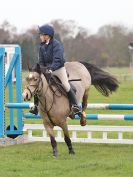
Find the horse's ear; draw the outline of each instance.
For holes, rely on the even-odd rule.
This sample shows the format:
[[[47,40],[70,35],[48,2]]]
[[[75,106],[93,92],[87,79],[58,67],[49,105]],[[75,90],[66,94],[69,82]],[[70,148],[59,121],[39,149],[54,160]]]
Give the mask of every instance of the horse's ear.
[[[29,64],[30,63],[27,63],[27,67],[29,71],[29,73],[32,69]]]
[[[41,69],[39,63],[35,63],[37,64],[32,68],[32,71],[36,72],[40,74],[41,74]]]
[[[36,69],[38,70],[36,70],[40,75],[41,73],[41,69],[39,63],[36,64]]]

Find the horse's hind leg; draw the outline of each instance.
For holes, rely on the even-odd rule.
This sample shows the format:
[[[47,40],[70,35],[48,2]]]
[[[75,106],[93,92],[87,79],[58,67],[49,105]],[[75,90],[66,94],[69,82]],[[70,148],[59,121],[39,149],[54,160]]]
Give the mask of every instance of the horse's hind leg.
[[[66,143],[69,151],[69,154],[75,154],[74,150],[72,146],[71,140],[69,136],[68,127],[65,121],[64,124],[62,127],[63,130],[65,143]]]
[[[85,111],[87,108],[87,103],[89,91],[89,90],[90,89],[86,90],[83,96],[82,105],[82,111],[80,120],[80,124],[81,126],[85,126],[86,124],[86,116]]]
[[[55,127],[46,123],[44,124],[46,125],[44,125],[47,132],[49,136],[51,141],[51,145],[53,150],[53,156],[56,157],[57,157],[58,153],[57,148],[57,143],[55,139],[54,133],[53,129]]]

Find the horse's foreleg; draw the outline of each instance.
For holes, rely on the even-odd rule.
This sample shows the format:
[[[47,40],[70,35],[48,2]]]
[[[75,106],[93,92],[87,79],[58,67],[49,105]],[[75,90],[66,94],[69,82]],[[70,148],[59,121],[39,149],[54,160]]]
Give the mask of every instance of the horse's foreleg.
[[[54,136],[50,135],[51,145],[53,149],[53,156],[57,157],[58,153],[57,148],[57,143]]]
[[[64,138],[65,142],[67,145],[69,152],[69,154],[75,154],[74,150],[72,146],[71,140],[69,136],[68,127],[66,123],[65,122],[62,128],[64,133]]]
[[[54,126],[50,125],[49,124],[45,122],[44,125],[47,132],[49,136],[51,141],[51,145],[53,150],[53,156],[56,157],[57,157],[58,153],[57,148],[57,143],[55,139],[54,132],[53,130]]]
[[[89,90],[90,89],[86,90],[83,96],[82,105],[82,111],[80,120],[80,124],[81,126],[85,126],[86,124],[86,115],[85,111],[87,108],[87,103]]]

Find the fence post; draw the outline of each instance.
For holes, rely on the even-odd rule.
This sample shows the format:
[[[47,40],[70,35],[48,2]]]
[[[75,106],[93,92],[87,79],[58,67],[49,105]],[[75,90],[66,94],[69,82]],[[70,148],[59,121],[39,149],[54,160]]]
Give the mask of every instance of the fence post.
[[[9,108],[9,125],[6,125],[7,121],[5,115],[6,104],[5,101],[5,92],[7,87],[8,93],[8,99],[9,103],[13,103],[16,98],[16,100],[17,103],[22,103],[22,97],[21,95],[22,91],[21,72],[22,72],[21,65],[21,49],[19,45],[0,45],[0,117],[0,137],[4,137],[4,135],[6,135],[10,137],[14,137],[14,138],[23,133],[22,111],[22,109],[17,110],[17,117],[15,120],[14,115],[14,109],[10,108],[12,109]],[[12,76],[14,72],[15,69],[15,72],[16,78],[15,85],[13,85],[14,81]],[[5,75],[5,70],[6,62],[9,64],[8,65],[8,69],[6,74]],[[6,61],[6,56],[10,57],[9,61],[8,62]],[[13,95],[14,90],[16,95]]]
[[[0,50],[0,138],[4,137],[5,131],[5,66],[4,61],[5,49],[1,47]]]

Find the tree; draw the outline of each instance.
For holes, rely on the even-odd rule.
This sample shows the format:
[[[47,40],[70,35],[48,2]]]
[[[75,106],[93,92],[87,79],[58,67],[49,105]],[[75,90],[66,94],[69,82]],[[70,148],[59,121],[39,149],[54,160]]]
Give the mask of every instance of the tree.
[[[89,34],[88,29],[78,26],[75,21],[70,20],[66,21],[62,20],[55,20],[51,22],[55,29],[55,38],[59,40],[63,43],[65,51],[65,57],[66,61],[71,61],[75,60],[77,61],[84,60],[95,64],[100,67],[113,66],[121,67],[124,66],[129,66],[131,58],[129,54],[128,45],[131,42],[133,42],[133,30],[130,31],[125,27],[121,25],[108,25],[102,26],[96,34]],[[35,63],[38,59],[38,47],[40,42],[37,27],[33,27],[20,34],[17,34],[17,29],[7,21],[4,21],[0,26],[0,43],[3,44],[11,43],[16,44],[20,44],[22,51],[22,61],[23,69],[27,69],[27,63],[31,64]]]
[[[99,29],[98,36],[102,36],[103,37],[105,41],[105,46],[104,51],[107,55],[108,53],[108,65],[111,66],[128,66],[129,64],[128,40],[127,35],[128,33],[127,28],[121,25],[114,26],[110,25],[105,25],[107,26],[104,26]]]

